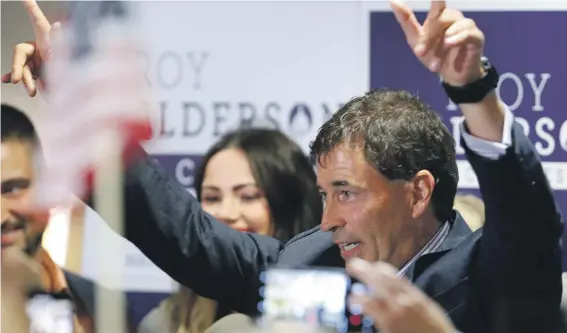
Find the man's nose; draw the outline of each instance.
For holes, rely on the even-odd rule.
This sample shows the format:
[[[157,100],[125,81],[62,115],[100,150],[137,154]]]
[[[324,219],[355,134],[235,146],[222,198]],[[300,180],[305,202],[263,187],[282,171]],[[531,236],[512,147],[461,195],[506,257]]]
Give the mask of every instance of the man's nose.
[[[339,228],[344,227],[346,223],[345,219],[335,210],[333,205],[327,204],[324,210],[321,223],[321,229],[324,231],[334,231]]]

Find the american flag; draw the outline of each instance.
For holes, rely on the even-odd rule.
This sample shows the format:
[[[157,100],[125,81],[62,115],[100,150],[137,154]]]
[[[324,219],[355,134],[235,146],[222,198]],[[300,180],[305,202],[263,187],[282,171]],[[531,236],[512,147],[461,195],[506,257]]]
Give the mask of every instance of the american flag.
[[[136,33],[136,1],[77,1],[69,3],[68,21],[58,35],[52,37],[52,55],[46,67],[48,109],[44,118],[42,138],[48,167],[41,168],[38,184],[36,204],[44,208],[67,204],[71,193],[81,196],[91,189],[93,172],[96,166],[117,151],[127,157],[131,151],[131,147],[151,137],[151,128],[149,114],[151,95],[140,62],[139,52],[142,44]],[[117,137],[117,141],[108,142],[109,137]]]

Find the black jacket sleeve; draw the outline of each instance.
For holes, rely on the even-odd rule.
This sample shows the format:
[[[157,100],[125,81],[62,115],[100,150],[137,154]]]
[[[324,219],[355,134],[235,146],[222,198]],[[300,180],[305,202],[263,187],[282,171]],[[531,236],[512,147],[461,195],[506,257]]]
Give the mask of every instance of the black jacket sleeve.
[[[505,155],[497,160],[490,160],[475,154],[467,148],[467,156],[478,178],[481,192],[485,205],[486,219],[473,278],[473,297],[477,298],[479,311],[483,312],[482,318],[490,318],[488,322],[490,332],[549,332],[545,325],[556,322],[562,292],[561,275],[561,252],[560,241],[563,229],[563,222],[538,155],[519,124],[514,123],[512,135],[512,146],[508,148]]]
[[[234,310],[248,314],[256,314],[258,300],[259,274],[268,265],[277,261],[282,244],[273,238],[235,231],[203,211],[198,201],[183,187],[168,176],[152,158],[139,147],[138,158],[128,168],[124,176],[124,185],[125,237],[137,247],[153,262],[177,282],[193,290],[198,294],[224,303]],[[96,209],[92,199],[89,204]]]

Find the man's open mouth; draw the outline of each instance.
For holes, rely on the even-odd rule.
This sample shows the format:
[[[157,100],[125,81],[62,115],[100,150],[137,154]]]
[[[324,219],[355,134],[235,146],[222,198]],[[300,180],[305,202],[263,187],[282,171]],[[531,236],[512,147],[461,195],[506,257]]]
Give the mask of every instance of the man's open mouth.
[[[4,223],[1,228],[1,235],[0,240],[2,249],[11,246],[16,242],[17,238],[21,236],[20,233],[24,231],[25,226],[25,222],[20,220],[19,221],[11,222]]]
[[[342,257],[345,258],[353,257],[358,255],[360,251],[360,247],[361,243],[359,242],[351,242],[347,243],[342,243],[338,244],[341,254]]]

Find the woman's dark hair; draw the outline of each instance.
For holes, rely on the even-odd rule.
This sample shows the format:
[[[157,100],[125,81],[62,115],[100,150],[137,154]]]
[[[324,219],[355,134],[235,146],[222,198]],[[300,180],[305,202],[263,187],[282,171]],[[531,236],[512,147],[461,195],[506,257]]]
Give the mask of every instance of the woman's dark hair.
[[[281,241],[286,242],[294,236],[319,224],[322,216],[322,204],[316,184],[316,175],[310,160],[302,151],[300,147],[280,131],[269,129],[247,128],[237,130],[226,134],[207,151],[195,176],[195,189],[199,200],[201,200],[201,189],[206,168],[209,161],[215,154],[223,150],[231,148],[241,149],[248,159],[254,178],[266,197],[270,210],[275,232],[273,236]]]

